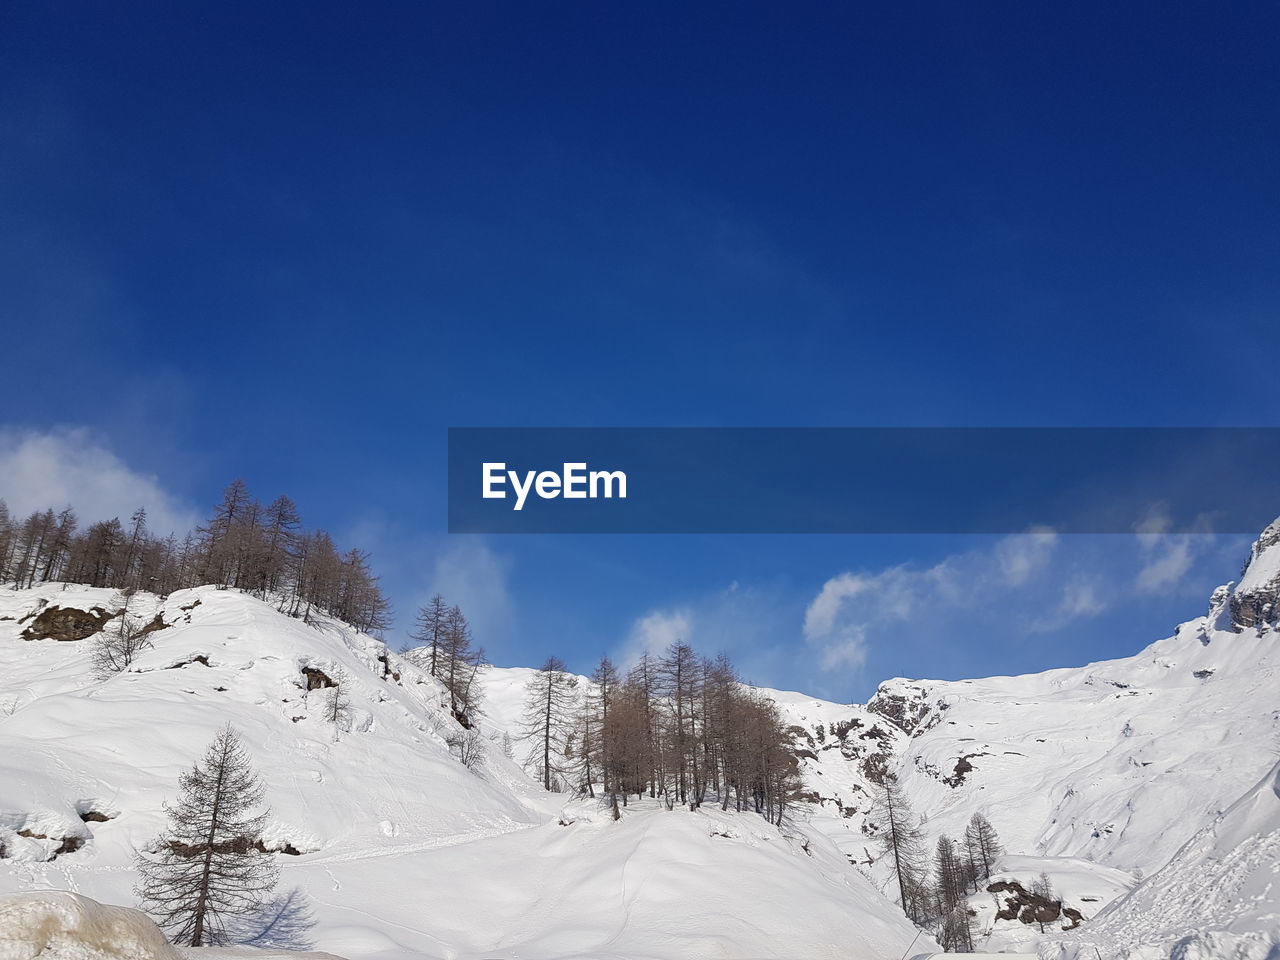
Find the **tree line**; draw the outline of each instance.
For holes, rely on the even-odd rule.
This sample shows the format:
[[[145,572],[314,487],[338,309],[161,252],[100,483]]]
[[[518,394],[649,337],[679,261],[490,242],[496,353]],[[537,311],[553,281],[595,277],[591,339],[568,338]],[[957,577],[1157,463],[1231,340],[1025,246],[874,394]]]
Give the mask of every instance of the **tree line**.
[[[915,924],[929,928],[946,951],[972,952],[974,948],[973,916],[968,907],[967,896],[978,891],[980,882],[988,878],[1003,849],[995,829],[982,813],[974,812],[960,840],[945,835],[939,836],[931,857],[924,848],[924,833],[913,812],[905,792],[893,774],[885,773],[871,813],[879,830],[882,849],[891,859],[900,902],[905,913]]]
[[[74,509],[36,511],[22,521],[12,517],[5,503],[0,500],[0,581],[21,590],[40,582],[73,582],[98,587],[150,591],[164,596],[176,590],[208,584],[234,588],[277,601],[282,612],[308,619],[314,611],[330,615],[366,632],[377,632],[389,626],[389,606],[369,565],[369,554],[353,548],[341,552],[325,530],[305,531],[293,500],[283,494],[264,506],[250,493],[243,479],[236,479],[226,488],[209,521],[179,538],[175,532],[162,536],[150,530],[145,509],[139,507],[124,525],[118,517],[81,526]]]
[[[670,810],[679,803],[695,810],[704,803],[717,802],[721,808],[755,812],[781,825],[802,786],[789,734],[775,702],[742,682],[727,657],[703,658],[686,643],[676,642],[661,656],[644,653],[633,667],[623,673],[606,655],[597,665],[585,690],[558,657],[550,657],[526,684],[522,734],[530,746],[527,764],[547,789],[569,789],[606,798],[616,818],[631,796],[661,799]]]

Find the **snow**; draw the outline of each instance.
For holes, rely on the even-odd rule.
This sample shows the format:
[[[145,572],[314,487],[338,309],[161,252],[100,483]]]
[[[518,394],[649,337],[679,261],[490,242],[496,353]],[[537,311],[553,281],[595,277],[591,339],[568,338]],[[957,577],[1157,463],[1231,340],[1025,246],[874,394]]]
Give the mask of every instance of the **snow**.
[[[1124,943],[1131,957],[1147,960],[1172,956],[1182,959],[1231,956],[1237,960],[1261,960],[1275,956],[1280,944],[1280,767],[1278,763],[1254,787],[1213,822],[1187,841],[1159,872],[1101,913],[1092,924],[1043,944],[1040,955],[1065,960],[1084,960],[1095,955],[1095,948]]]
[[[172,946],[151,919],[136,909],[104,904],[63,890],[0,896],[0,960],[27,960],[38,957],[42,960],[184,960],[214,960],[218,958],[254,960],[343,960],[329,953],[269,950],[242,947],[226,948],[177,948]]]
[[[1000,858],[983,890],[969,897],[969,905],[974,914],[975,937],[986,949],[1004,952],[1023,950],[1034,953],[1036,946],[1043,938],[1038,925],[1025,924],[1018,920],[997,920],[1003,894],[986,892],[986,886],[1004,881],[1014,881],[1029,892],[1042,873],[1051,879],[1054,899],[1060,900],[1063,906],[1078,911],[1087,923],[1108,904],[1132,890],[1140,882],[1132,874],[1077,858],[1051,858],[1008,855]],[[1064,917],[1058,921],[1057,928],[1070,925],[1071,920]]]
[[[163,801],[176,797],[178,774],[191,766],[218,727],[230,720],[241,733],[266,786],[272,814],[264,838],[270,847],[298,849],[301,856],[280,854],[281,891],[301,889],[317,921],[306,937],[319,950],[355,960],[516,956],[529,960],[583,958],[820,957],[900,958],[917,932],[822,836],[785,835],[756,815],[632,805],[616,824],[595,804],[545,792],[502,753],[500,728],[491,722],[481,728],[491,744],[481,770],[469,771],[451,755],[444,739],[457,728],[436,682],[373,639],[326,619],[309,626],[239,592],[204,588],[132,601],[139,616],[161,615],[169,625],[128,672],[100,681],[91,676],[88,642],[21,641],[22,622],[44,601],[72,607],[119,607],[111,591],[55,584],[24,591],[0,590],[0,844],[0,892],[91,898],[109,904],[133,904],[133,853],[160,832]],[[342,680],[352,705],[352,723],[339,730],[323,719],[324,690],[305,690],[304,665]],[[518,716],[521,683],[513,676],[503,722]],[[68,836],[84,841],[75,852],[54,853]],[[206,950],[188,956],[235,956]],[[81,820],[90,811],[108,819]]]

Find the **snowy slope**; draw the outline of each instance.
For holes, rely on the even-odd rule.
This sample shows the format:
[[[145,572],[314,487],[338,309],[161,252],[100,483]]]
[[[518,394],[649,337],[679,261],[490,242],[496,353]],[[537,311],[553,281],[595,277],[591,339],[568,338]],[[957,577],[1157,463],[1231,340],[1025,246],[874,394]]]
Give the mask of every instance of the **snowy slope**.
[[[265,781],[272,810],[267,846],[281,851],[282,889],[302,888],[319,921],[312,933],[316,948],[352,958],[521,956],[525,958],[652,957],[900,956],[916,932],[833,847],[816,837],[808,853],[757,816],[632,808],[620,823],[598,818],[595,806],[544,792],[502,753],[497,727],[483,769],[469,772],[450,753],[444,739],[458,728],[441,705],[439,685],[374,640],[328,620],[309,626],[241,593],[206,588],[134,600],[134,611],[148,622],[157,614],[167,626],[150,635],[155,644],[125,673],[100,682],[91,675],[88,640],[21,639],[47,606],[113,612],[120,600],[109,591],[50,585],[0,595],[0,894],[61,888],[111,904],[132,905],[132,853],[161,829],[161,801],[175,797],[178,774],[192,764],[221,723],[238,727]],[[351,702],[350,720],[337,729],[324,719],[325,689],[306,690],[309,670],[340,679]]]
[[[1183,845],[1167,865],[1131,893],[1109,906],[1093,923],[1042,945],[1041,956],[1074,960],[1096,956],[1094,948],[1111,949],[1121,945],[1130,957],[1154,960],[1171,955],[1182,958],[1231,957],[1241,960],[1264,960],[1280,953],[1280,767],[1277,763],[1258,784],[1208,826]]]
[[[822,798],[814,817],[850,856],[865,860],[867,844],[863,829],[868,761],[884,763],[905,785],[918,813],[928,813],[927,833],[959,835],[972,812],[982,811],[995,825],[1010,852],[1036,857],[1081,858],[1129,872],[1150,872],[1162,866],[1193,832],[1211,821],[1253,785],[1272,762],[1280,730],[1280,636],[1274,617],[1280,562],[1280,524],[1272,524],[1255,545],[1240,585],[1216,590],[1206,615],[1179,626],[1173,635],[1128,658],[1022,676],[953,681],[895,679],[883,683],[867,707],[834,705],[788,693],[771,693],[804,734],[795,739],[809,789]],[[841,741],[831,735],[841,721],[852,728]],[[1272,620],[1254,619],[1249,611],[1266,611]],[[1234,614],[1244,609],[1248,623],[1241,624]]]
[[[873,707],[900,699],[924,715],[896,766],[918,805],[930,811],[932,829],[957,833],[975,808],[995,823],[1010,850],[1036,855],[1081,857],[1128,870],[1152,871],[1162,865],[1194,829],[1209,821],[1248,789],[1271,761],[1266,747],[1280,731],[1280,635],[1272,628],[1235,633],[1221,596],[1208,615],[1180,626],[1174,636],[1158,642],[1134,657],[1029,676],[966,681],[956,683],[891,681],[882,686]]]

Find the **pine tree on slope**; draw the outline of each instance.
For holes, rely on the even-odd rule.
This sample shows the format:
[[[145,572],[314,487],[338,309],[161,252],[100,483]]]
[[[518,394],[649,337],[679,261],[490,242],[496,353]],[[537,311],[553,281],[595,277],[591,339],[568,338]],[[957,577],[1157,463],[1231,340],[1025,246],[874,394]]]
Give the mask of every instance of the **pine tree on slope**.
[[[874,811],[880,821],[881,830],[880,843],[885,852],[891,854],[903,910],[909,918],[918,923],[925,919],[925,906],[923,894],[925,881],[921,833],[904,790],[893,774],[885,774],[881,786],[881,792],[876,798]]]
[[[176,806],[164,805],[170,823],[154,844],[155,853],[140,852],[135,863],[141,875],[135,890],[142,905],[177,942],[197,947],[226,943],[227,921],[249,915],[269,898],[279,876],[274,857],[257,849],[256,843],[265,820],[264,791],[237,733],[229,724],[218,732],[201,760],[179,778],[180,795]]]
[[[556,789],[559,783],[558,751],[570,731],[577,701],[577,678],[567,672],[564,662],[557,657],[550,657],[526,685],[523,723],[525,739],[532,741],[532,751],[529,759],[548,791]]]

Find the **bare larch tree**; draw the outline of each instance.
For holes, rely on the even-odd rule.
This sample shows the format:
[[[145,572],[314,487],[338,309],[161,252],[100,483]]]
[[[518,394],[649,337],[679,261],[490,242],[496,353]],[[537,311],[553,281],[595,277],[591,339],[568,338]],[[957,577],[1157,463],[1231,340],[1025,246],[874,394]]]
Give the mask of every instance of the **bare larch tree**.
[[[880,831],[880,843],[885,852],[891,854],[903,910],[909,918],[918,923],[926,919],[927,910],[922,842],[922,835],[904,790],[893,774],[885,774],[873,808]]]
[[[141,876],[134,890],[142,905],[170,934],[172,941],[197,947],[226,943],[228,921],[250,915],[269,899],[279,877],[274,855],[260,850],[259,837],[267,814],[263,807],[264,791],[237,732],[229,724],[220,730],[199,762],[179,778],[180,797],[175,805],[164,805],[169,824],[148,851],[140,852],[135,863]]]
[[[530,679],[526,685],[523,722],[524,737],[532,743],[530,760],[547,790],[558,789],[560,781],[560,750],[571,730],[577,702],[578,679],[567,672],[563,660],[554,656],[549,658]]]

